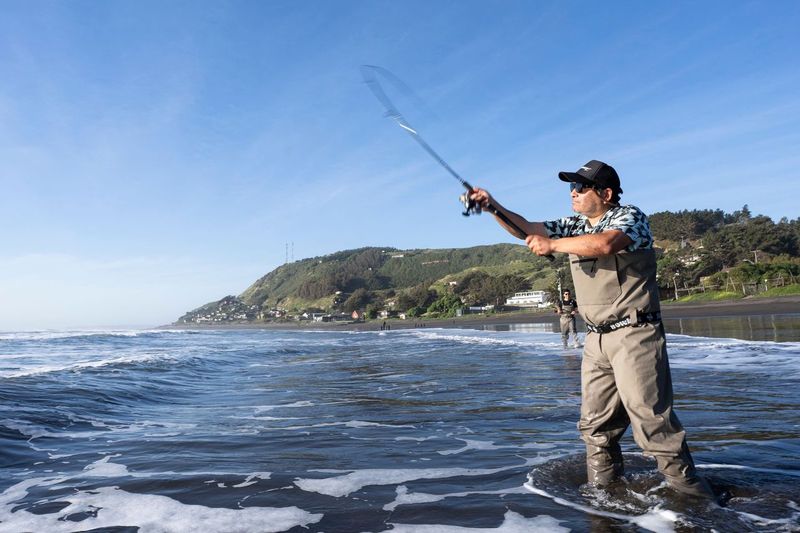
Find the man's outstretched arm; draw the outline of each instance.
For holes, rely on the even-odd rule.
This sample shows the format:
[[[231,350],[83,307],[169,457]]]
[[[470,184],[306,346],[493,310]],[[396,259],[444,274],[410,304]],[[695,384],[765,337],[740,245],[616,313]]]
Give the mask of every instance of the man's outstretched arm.
[[[470,195],[471,199],[479,204],[482,208],[487,209],[490,204],[520,228],[525,234],[525,236],[518,235],[517,231],[495,214],[495,218],[499,224],[511,234],[519,238],[524,238],[527,236],[536,235],[547,236],[543,223],[529,221],[520,215],[507,209],[497,202],[486,190],[475,187],[473,187],[473,191]]]

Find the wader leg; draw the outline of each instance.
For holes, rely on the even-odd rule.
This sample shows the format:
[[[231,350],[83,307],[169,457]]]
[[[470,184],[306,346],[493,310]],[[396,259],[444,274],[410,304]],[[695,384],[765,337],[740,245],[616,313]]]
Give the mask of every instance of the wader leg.
[[[587,334],[582,363],[582,393],[581,418],[577,424],[587,448],[587,478],[590,483],[598,485],[607,485],[622,475],[624,469],[619,440],[629,425],[629,420],[618,393],[612,366],[600,347],[601,336],[596,334]]]
[[[576,348],[580,346],[580,340],[578,336],[577,325],[577,320],[574,315],[573,317],[572,315],[570,322],[570,328],[574,338],[574,347],[577,347]]]
[[[705,479],[698,475],[690,453],[688,447],[684,441],[681,451],[676,457],[656,456],[659,469],[665,477],[672,488],[682,493],[694,496],[715,499],[716,497],[713,491]]]
[[[635,441],[643,449],[645,454],[656,458],[659,469],[673,488],[681,492],[697,496],[714,497],[703,479],[698,476],[685,439],[685,432],[673,409],[673,390],[662,324],[649,324],[638,327],[628,327],[602,336],[603,352],[607,354],[613,368],[620,397],[630,419]]]
[[[562,314],[559,319],[560,324],[560,328],[562,339],[563,347],[566,348],[568,347],[569,323],[568,319]]]

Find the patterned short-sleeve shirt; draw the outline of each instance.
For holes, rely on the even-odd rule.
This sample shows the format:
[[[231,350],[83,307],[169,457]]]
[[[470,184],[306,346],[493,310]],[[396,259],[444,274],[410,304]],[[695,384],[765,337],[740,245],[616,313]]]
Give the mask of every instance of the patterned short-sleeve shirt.
[[[653,245],[653,240],[647,217],[641,210],[634,206],[615,206],[605,213],[596,226],[592,226],[586,217],[582,215],[577,215],[553,221],[544,222],[544,226],[550,238],[570,237],[579,235],[600,233],[607,230],[620,230],[633,241],[625,250],[632,252],[641,249],[650,249]]]

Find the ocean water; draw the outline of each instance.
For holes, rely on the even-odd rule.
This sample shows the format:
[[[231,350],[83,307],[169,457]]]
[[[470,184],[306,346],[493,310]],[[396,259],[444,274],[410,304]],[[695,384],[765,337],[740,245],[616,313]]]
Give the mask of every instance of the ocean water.
[[[134,531],[266,532],[271,531],[353,532],[718,531],[800,531],[800,343],[668,334],[678,414],[686,428],[698,467],[724,495],[724,506],[680,497],[664,486],[652,461],[642,456],[629,434],[625,437],[626,481],[611,492],[585,487],[583,447],[578,434],[580,352],[564,349],[550,325],[529,325],[498,331],[439,329],[355,332],[315,332],[254,330],[192,331],[40,332],[0,334],[0,532]]]

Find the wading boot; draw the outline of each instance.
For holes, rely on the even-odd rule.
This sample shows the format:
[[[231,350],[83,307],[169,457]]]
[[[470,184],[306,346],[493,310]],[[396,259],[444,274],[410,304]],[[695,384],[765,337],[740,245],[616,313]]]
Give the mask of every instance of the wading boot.
[[[659,471],[664,475],[671,488],[683,494],[695,497],[717,501],[717,497],[708,483],[705,479],[697,474],[695,466],[685,442],[678,456],[672,457],[656,456]]]
[[[586,444],[587,479],[590,484],[601,487],[607,486],[621,477],[624,472],[623,460],[620,448],[618,444],[607,448]]]
[[[671,488],[683,494],[694,497],[708,500],[717,501],[717,497],[706,479],[698,475],[689,478],[677,479],[666,477]]]

